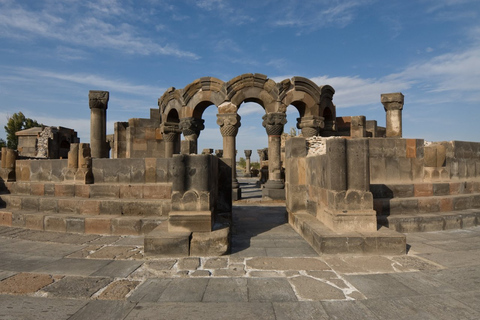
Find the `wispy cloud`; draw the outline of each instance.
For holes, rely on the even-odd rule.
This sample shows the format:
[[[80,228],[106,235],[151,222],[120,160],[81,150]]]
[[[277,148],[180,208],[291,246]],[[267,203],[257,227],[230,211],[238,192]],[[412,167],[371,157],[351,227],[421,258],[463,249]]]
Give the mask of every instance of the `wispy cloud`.
[[[195,53],[179,49],[175,45],[169,44],[161,45],[145,35],[134,26],[125,21],[108,22],[104,14],[103,18],[98,17],[98,12],[106,12],[110,15],[115,14],[119,15],[124,12],[121,6],[115,1],[105,0],[97,3],[86,2],[87,9],[92,11],[73,14],[68,15],[44,10],[33,11],[17,5],[11,5],[0,2],[0,23],[3,27],[0,36],[34,40],[38,36],[49,39],[58,40],[67,45],[77,45],[89,48],[117,50],[129,54],[152,55],[165,55],[191,59],[199,59]]]

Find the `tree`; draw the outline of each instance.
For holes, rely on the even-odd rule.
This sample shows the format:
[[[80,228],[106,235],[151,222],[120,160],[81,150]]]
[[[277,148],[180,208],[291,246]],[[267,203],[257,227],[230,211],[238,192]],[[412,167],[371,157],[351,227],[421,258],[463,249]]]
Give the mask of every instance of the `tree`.
[[[6,147],[6,141],[4,139],[0,138],[0,148],[5,147]]]
[[[246,166],[246,162],[245,158],[241,157],[240,158],[238,162],[238,164],[241,168],[245,168]]]
[[[13,114],[12,116],[8,117],[7,125],[4,127],[7,134],[7,147],[16,150],[18,145],[18,138],[15,134],[16,132],[34,127],[40,127],[44,125],[40,124],[35,120],[26,117],[22,112],[18,112]]]

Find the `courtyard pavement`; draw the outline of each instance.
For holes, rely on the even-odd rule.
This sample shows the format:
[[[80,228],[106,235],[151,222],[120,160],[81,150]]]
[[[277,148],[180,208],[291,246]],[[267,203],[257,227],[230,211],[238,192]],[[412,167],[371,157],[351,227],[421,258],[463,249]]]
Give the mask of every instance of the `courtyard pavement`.
[[[286,222],[285,207],[277,203],[246,201],[234,206],[231,255],[219,257],[200,257],[151,259],[143,256],[143,237],[69,234],[0,227],[0,319],[264,319],[480,319],[480,227],[461,230],[407,234],[408,254],[403,256],[366,256],[318,255]]]

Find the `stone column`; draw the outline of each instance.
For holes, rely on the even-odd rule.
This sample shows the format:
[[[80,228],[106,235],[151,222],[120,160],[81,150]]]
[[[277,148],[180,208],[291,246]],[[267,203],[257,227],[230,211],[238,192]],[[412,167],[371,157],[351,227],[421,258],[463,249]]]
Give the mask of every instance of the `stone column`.
[[[91,148],[92,158],[108,158],[108,148],[106,138],[106,111],[108,106],[109,96],[109,91],[94,91],[90,90],[89,93],[89,105],[91,112],[90,142]]]
[[[185,141],[182,141],[181,152],[183,154],[198,154],[197,144],[198,138],[200,134],[201,130],[205,128],[203,119],[199,119],[191,117],[187,117],[189,118],[184,118],[180,119],[179,128],[182,132],[185,138]]]
[[[319,116],[304,116],[306,117],[297,118],[297,128],[301,130],[303,137],[307,138],[315,136],[317,136],[322,128],[326,127],[325,126],[324,118]]]
[[[284,125],[287,122],[285,113],[276,113],[268,113],[262,117],[263,121],[262,125],[266,128],[268,136],[268,160],[269,176],[262,193],[265,196],[276,199],[282,199],[281,192],[272,191],[273,190],[284,189],[284,183],[281,176],[281,136],[284,129]],[[283,198],[285,197],[284,190],[283,191]]]
[[[404,95],[401,93],[389,93],[387,94],[381,94],[381,102],[383,105],[386,112],[386,137],[393,137],[402,138],[402,113],[404,102]]]
[[[238,128],[241,126],[240,119],[241,119],[239,115],[235,113],[224,113],[222,114],[217,114],[217,123],[220,127],[220,129],[223,139],[223,158],[227,159],[231,159],[232,171],[232,184],[233,200],[237,200],[240,199],[240,192],[238,180],[236,178],[236,136],[238,132]]]
[[[251,166],[251,158],[252,150],[244,150],[246,158],[246,170],[245,175],[246,177],[250,177],[251,175],[250,164]]]
[[[177,142],[179,133],[181,132],[179,128],[177,123],[165,123],[161,125],[161,130],[165,147],[165,158],[171,158],[175,152],[175,143]]]
[[[352,116],[351,119],[350,134],[351,138],[361,138],[366,137],[366,117],[364,116]]]

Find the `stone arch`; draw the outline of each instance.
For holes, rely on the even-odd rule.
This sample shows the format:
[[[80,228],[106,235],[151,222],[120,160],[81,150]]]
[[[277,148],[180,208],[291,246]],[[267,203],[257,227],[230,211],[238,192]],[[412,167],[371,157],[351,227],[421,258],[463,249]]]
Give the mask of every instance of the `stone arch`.
[[[321,97],[320,95],[319,112],[320,116],[324,118],[324,131],[330,132],[335,131],[336,121],[336,107],[332,100],[334,95],[335,91],[330,85],[325,85],[320,87]]]
[[[242,102],[255,102],[261,105],[265,109],[266,113],[277,112],[278,90],[276,83],[262,74],[243,74],[229,81],[225,84],[226,90],[226,99],[238,108]]]
[[[191,117],[201,119],[202,115],[206,108],[212,105],[219,106],[226,98],[226,94],[224,82],[214,77],[204,77],[196,80],[184,88],[182,95],[185,105],[184,113],[181,115],[184,117]]]
[[[293,77],[290,81],[290,85],[287,89],[286,83],[283,84],[280,98],[284,106],[292,105],[296,107],[300,114],[300,117],[309,116],[318,116],[320,115],[318,111],[319,107],[321,94],[320,89],[313,81],[303,77]]]

